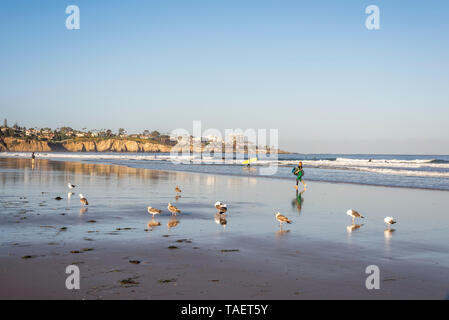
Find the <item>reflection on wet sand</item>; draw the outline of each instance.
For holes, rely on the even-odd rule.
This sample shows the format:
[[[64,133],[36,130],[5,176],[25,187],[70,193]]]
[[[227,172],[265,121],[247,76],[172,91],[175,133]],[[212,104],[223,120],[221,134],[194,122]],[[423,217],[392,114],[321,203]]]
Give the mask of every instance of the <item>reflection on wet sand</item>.
[[[248,172],[249,173],[257,173],[257,168],[252,167],[248,166],[242,168],[243,170]]]
[[[352,232],[357,230],[363,226],[365,224],[351,224],[346,227],[346,229],[348,233],[352,233]]]
[[[281,228],[280,228],[275,234],[277,238],[279,238],[288,234],[290,231],[289,229],[285,230]]]
[[[216,213],[214,219],[215,223],[223,226],[223,228],[225,228],[227,224],[226,214],[224,214]]]
[[[167,224],[168,229],[170,229],[176,227],[180,222],[180,220],[176,218],[178,217],[176,215],[172,215],[169,219],[169,220]]]
[[[392,229],[388,228],[384,230],[384,238],[387,239],[391,238],[393,234],[393,232],[397,229]]]
[[[297,209],[299,216],[300,214],[302,209],[302,205],[304,201],[304,199],[302,196],[305,191],[306,190],[304,190],[300,192],[297,189],[296,191],[296,195],[295,199],[293,199],[291,203],[292,203],[292,207]]]
[[[152,229],[159,226],[161,226],[161,223],[157,221],[154,218],[150,220],[149,221],[147,224],[148,229],[154,230]]]
[[[42,159],[36,160],[36,166],[32,165],[30,159],[12,158],[0,158],[0,167],[4,168],[24,170],[24,176],[15,175],[11,176],[4,175],[0,175],[0,184],[22,183],[29,181],[28,175],[33,174],[33,177],[38,179],[41,184],[45,184],[54,183],[55,179],[60,180],[61,185],[67,185],[67,180],[72,179],[76,176],[89,176],[94,179],[98,176],[104,176],[108,179],[113,178],[128,178],[132,176],[143,182],[150,180],[155,183],[161,180],[167,180],[173,173],[164,171],[152,170],[143,170],[139,168],[132,168],[124,166],[75,162],[61,161]],[[187,175],[181,172],[176,174],[176,180],[192,179]],[[59,171],[65,173],[57,176],[49,175],[47,171]],[[33,169],[34,171],[28,170]]]
[[[81,216],[88,211],[88,208],[86,207],[81,207],[79,211],[79,215]]]

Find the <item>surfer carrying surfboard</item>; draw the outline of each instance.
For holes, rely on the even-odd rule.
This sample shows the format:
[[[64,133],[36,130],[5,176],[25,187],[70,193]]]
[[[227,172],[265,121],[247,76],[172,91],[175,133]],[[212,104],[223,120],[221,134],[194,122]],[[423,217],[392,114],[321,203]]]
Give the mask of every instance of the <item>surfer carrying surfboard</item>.
[[[293,168],[292,171],[293,174],[297,177],[296,182],[296,184],[295,189],[298,190],[298,185],[300,180],[303,183],[304,187],[304,192],[306,189],[306,185],[304,181],[302,179],[304,175],[304,172],[301,160],[298,164],[298,166]]]

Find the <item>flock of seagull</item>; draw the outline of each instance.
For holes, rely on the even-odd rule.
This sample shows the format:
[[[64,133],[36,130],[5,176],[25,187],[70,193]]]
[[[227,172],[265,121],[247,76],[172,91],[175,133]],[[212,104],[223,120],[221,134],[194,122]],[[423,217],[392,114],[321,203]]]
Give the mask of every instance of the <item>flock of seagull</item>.
[[[347,215],[351,216],[352,218],[353,225],[356,218],[366,218],[356,211],[352,209],[351,209],[347,211]],[[392,217],[387,216],[387,217],[384,218],[384,221],[387,225],[389,228],[393,223],[394,225],[397,221]]]
[[[221,202],[222,201],[217,201],[214,206],[218,211],[215,217],[215,222],[221,225],[226,226],[227,222],[226,218],[227,206],[226,204]],[[180,221],[176,219],[176,215],[181,212],[181,210],[169,202],[167,208],[169,212],[173,215],[168,224],[169,228],[176,226]],[[147,208],[147,212],[152,215],[152,221],[148,223],[148,227],[153,227],[161,224],[154,220],[155,215],[158,215],[162,213],[162,210],[149,206]],[[352,229],[350,230],[361,226],[353,224],[357,218],[361,219],[366,218],[358,212],[352,209],[350,209],[345,213],[351,217],[352,217]],[[282,224],[285,223],[290,224],[293,222],[290,219],[283,215],[279,212],[276,212],[275,215],[276,220],[280,223],[280,227],[282,230]],[[393,217],[388,216],[384,218],[384,222],[387,224],[388,228],[397,222]],[[88,202],[86,198],[81,193],[79,194],[81,206],[87,206]],[[175,188],[176,196],[178,200],[182,191],[177,185]],[[68,188],[71,189],[75,188],[76,186],[68,182]],[[70,192],[69,197],[74,194]]]

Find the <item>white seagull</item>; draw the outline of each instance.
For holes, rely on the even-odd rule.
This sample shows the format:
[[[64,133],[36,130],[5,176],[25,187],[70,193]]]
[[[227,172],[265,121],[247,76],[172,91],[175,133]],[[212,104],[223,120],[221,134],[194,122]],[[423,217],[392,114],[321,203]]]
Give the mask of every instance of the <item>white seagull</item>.
[[[389,226],[396,223],[397,221],[392,217],[385,217],[384,220],[385,223]]]
[[[173,214],[181,213],[181,211],[175,206],[174,206],[170,203],[169,202],[167,207],[169,211]]]
[[[67,184],[69,185],[67,185],[69,189],[72,189],[76,187],[76,186],[70,183]]]
[[[157,209],[150,206],[148,206],[147,209],[148,213],[152,215],[154,219],[154,216],[161,213],[163,211],[158,209]]]
[[[282,229],[282,223],[286,222],[286,223],[290,224],[293,222],[287,218],[287,217],[283,215],[279,212],[278,212],[275,214],[276,220],[280,222],[280,226]]]
[[[363,216],[356,211],[352,209],[351,209],[346,212],[347,214],[348,215],[352,217],[352,221],[354,221],[355,218],[364,218]]]
[[[219,201],[218,200],[215,204],[215,208],[219,211],[220,214],[225,213],[227,210],[227,205]]]
[[[81,194],[79,194],[81,205],[88,205],[88,202],[86,198]]]

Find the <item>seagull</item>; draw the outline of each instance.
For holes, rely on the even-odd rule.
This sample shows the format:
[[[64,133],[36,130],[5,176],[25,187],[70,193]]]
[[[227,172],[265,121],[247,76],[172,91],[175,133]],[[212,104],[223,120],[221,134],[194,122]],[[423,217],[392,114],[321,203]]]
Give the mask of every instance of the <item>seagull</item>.
[[[389,226],[396,223],[397,221],[392,217],[385,217],[384,222]]]
[[[354,221],[355,218],[364,218],[363,216],[356,211],[352,209],[351,209],[347,211],[347,215],[351,216],[353,221]]]
[[[220,214],[225,213],[227,210],[227,205],[219,201],[218,200],[215,204],[215,208],[219,211]]]
[[[147,209],[148,213],[152,215],[154,219],[154,216],[161,213],[163,211],[158,209],[157,209],[150,206],[148,206]]]
[[[76,186],[70,183],[68,183],[68,188],[71,189],[75,188]]]
[[[287,217],[283,215],[279,212],[278,211],[275,215],[277,221],[278,220],[280,222],[280,226],[282,229],[282,223],[286,222],[286,223],[290,224],[293,222],[287,218]]]
[[[69,200],[71,197],[71,196],[75,194],[74,192],[68,192],[67,196]]]
[[[174,206],[170,203],[168,203],[168,207],[167,207],[170,212],[174,214],[178,213],[182,213],[181,212],[178,208]]]
[[[88,205],[88,202],[86,198],[81,194],[79,194],[81,205]]]
[[[182,192],[180,188],[177,186],[176,186],[175,190],[177,193],[181,193]]]

